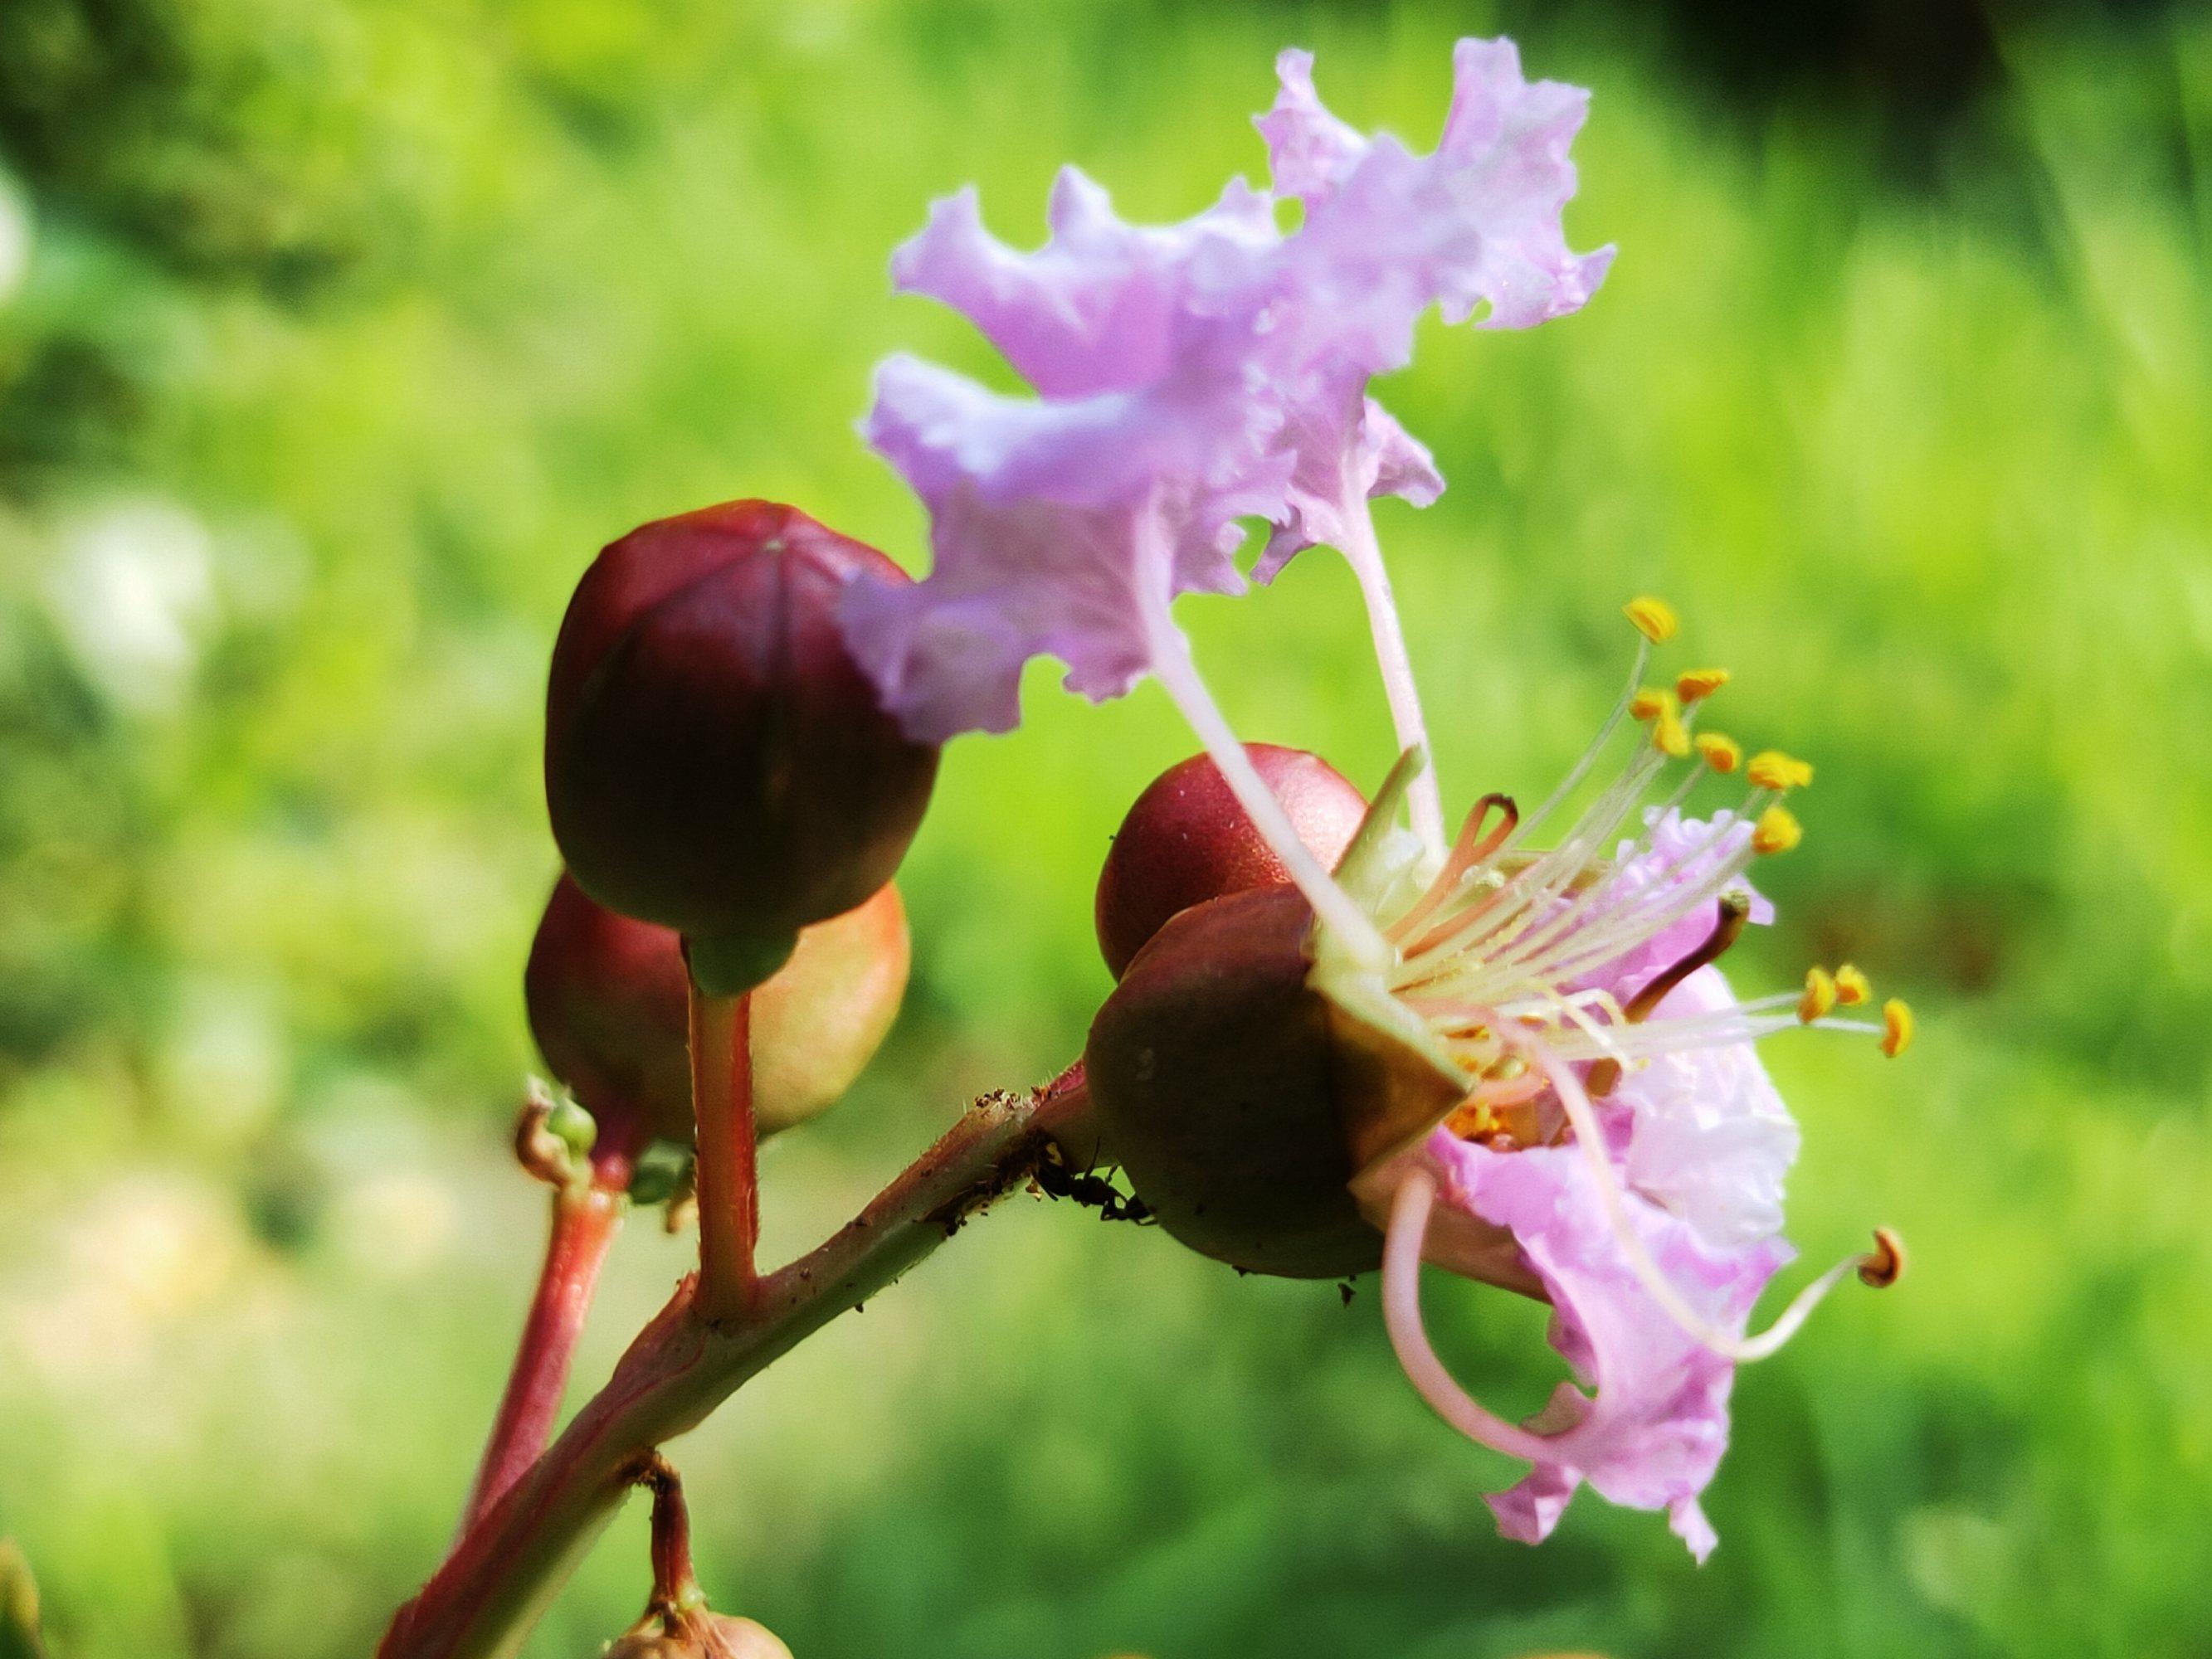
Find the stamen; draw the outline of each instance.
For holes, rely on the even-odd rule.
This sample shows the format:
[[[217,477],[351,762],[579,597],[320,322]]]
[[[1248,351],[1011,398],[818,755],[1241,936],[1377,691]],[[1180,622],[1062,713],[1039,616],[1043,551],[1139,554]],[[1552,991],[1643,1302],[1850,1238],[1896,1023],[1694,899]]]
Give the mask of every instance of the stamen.
[[[1503,847],[1519,821],[1518,809],[1511,796],[1494,793],[1484,795],[1470,811],[1444,864],[1427,890],[1408,911],[1386,931],[1393,940],[1401,939],[1451,896],[1467,873],[1486,860]],[[1486,835],[1477,834],[1493,807],[1502,809],[1501,823]]]
[[[1884,1289],[1895,1285],[1905,1272],[1907,1260],[1901,1238],[1893,1229],[1885,1226],[1874,1228],[1875,1250],[1860,1258],[1856,1272],[1862,1282],[1871,1288]]]
[[[1717,961],[1739,939],[1747,923],[1750,906],[1740,895],[1729,895],[1718,901],[1716,926],[1703,943],[1656,975],[1625,1006],[1625,1022],[1634,1024],[1648,1018],[1663,999],[1694,972]]]
[[[1673,758],[1685,758],[1690,751],[1690,739],[1675,694],[1664,689],[1645,687],[1637,691],[1628,704],[1628,714],[1638,721],[1652,723],[1652,744],[1659,752]]]
[[[1752,842],[1753,850],[1762,855],[1773,855],[1793,849],[1801,842],[1803,833],[1802,824],[1788,810],[1778,804],[1766,808],[1755,824]]]
[[[1639,639],[1624,690],[1591,741],[1562,779],[1534,812],[1523,818],[1508,848],[1526,836],[1577,788],[1603,751],[1627,712],[1629,703],[1641,679],[1652,647],[1649,638]]]
[[[1881,1043],[1882,1053],[1887,1057],[1894,1059],[1901,1055],[1911,1045],[1915,1031],[1913,1012],[1903,1000],[1892,998],[1883,1005],[1884,1034]]]
[[[1695,740],[1695,747],[1710,769],[1719,775],[1733,774],[1742,762],[1741,747],[1733,739],[1717,732],[1698,734]]]
[[[1754,756],[1748,765],[1747,775],[1753,783],[1759,787],[1780,792],[1810,786],[1814,770],[1810,764],[1779,750],[1769,750]]]
[[[1416,1390],[1445,1422],[1475,1441],[1511,1455],[1536,1462],[1550,1453],[1543,1437],[1505,1421],[1475,1401],[1449,1375],[1427,1340],[1419,1313],[1419,1279],[1426,1231],[1437,1194],[1436,1178],[1425,1170],[1415,1167],[1402,1176],[1394,1197],[1386,1234],[1382,1273],[1382,1302],[1386,1328],[1399,1361]]]
[[[1653,644],[1664,644],[1674,637],[1679,629],[1679,619],[1673,607],[1660,599],[1647,595],[1633,599],[1624,609],[1624,613],[1635,627]]]
[[[1686,671],[1678,676],[1675,684],[1677,696],[1684,705],[1692,705],[1712,695],[1729,682],[1732,677],[1729,670],[1723,668],[1707,668]]]
[[[1809,1024],[1826,1017],[1832,1012],[1839,1000],[1839,990],[1836,978],[1816,965],[1807,971],[1803,995],[1798,1005],[1798,1018],[1801,1023]]]
[[[1866,975],[1853,964],[1847,963],[1837,968],[1834,975],[1838,1003],[1845,1006],[1856,1006],[1864,1003],[1871,998],[1871,988]]]
[[[1653,977],[1622,1009],[1621,1024],[1637,1024],[1648,1018],[1663,1000],[1690,975],[1717,960],[1737,941],[1747,920],[1748,905],[1742,898],[1732,895],[1719,900],[1717,924],[1699,945]],[[1608,1056],[1592,1064],[1585,1087],[1593,1098],[1606,1097],[1617,1085],[1623,1072],[1620,1060]]]

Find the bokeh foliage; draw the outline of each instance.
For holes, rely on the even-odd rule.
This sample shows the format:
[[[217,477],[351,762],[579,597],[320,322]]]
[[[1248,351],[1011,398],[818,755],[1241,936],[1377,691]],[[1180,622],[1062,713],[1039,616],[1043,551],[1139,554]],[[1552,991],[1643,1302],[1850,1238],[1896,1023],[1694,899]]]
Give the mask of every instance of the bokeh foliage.
[[[9,0],[0,17],[0,1512],[40,1566],[56,1650],[71,1658],[357,1655],[443,1545],[534,1253],[537,1200],[497,1156],[526,1051],[518,965],[553,864],[535,777],[543,659],[568,586],[593,547],[640,520],[743,493],[784,495],[918,563],[920,514],[851,433],[873,359],[899,343],[990,368],[954,320],[885,294],[884,257],[933,196],[974,177],[1002,229],[1034,235],[1051,170],[1076,157],[1137,214],[1182,214],[1260,156],[1246,125],[1286,40],[1320,48],[1324,89],[1355,119],[1431,131],[1455,33],[1511,26],[1534,68],[1597,89],[1572,228],[1623,253],[1586,313],[1521,337],[1432,331],[1389,398],[1453,480],[1436,508],[1382,514],[1453,793],[1542,789],[1602,710],[1623,663],[1620,599],[1651,588],[1684,608],[1687,658],[1728,661],[1732,728],[1816,758],[1807,845],[1772,874],[1784,919],[1744,967],[1776,984],[1848,953],[1922,1006],[1923,1039],[1905,1066],[1808,1039],[1771,1055],[1808,1132],[1792,1232],[1819,1259],[1888,1220],[1916,1246],[1906,1288],[1834,1303],[1795,1348],[1741,1379],[1736,1443],[1711,1499],[1724,1547],[1698,1572],[1656,1522],[1583,1499],[1540,1553],[1497,1541],[1476,1494],[1510,1470],[1454,1440],[1396,1379],[1370,1294],[1237,1279],[1146,1234],[1021,1201],[751,1389],[681,1453],[695,1486],[708,1585],[803,1655],[1484,1657],[1563,1646],[1636,1655],[2200,1655],[2212,1623],[2212,25],[2186,9],[2109,26],[2050,11],[2003,29],[1963,106],[1925,125],[1820,84],[1732,102],[1662,39],[1605,10],[1424,6],[1178,8],[1117,0],[599,3],[599,0]],[[977,1089],[1045,1076],[1073,1052],[1106,981],[1088,939],[1088,882],[1120,808],[1188,743],[1156,695],[1079,707],[1038,671],[1019,735],[957,743],[908,876],[920,977],[893,1050],[848,1105],[769,1159],[771,1248],[826,1226]],[[1372,781],[1389,745],[1344,572],[1317,554],[1260,598],[1189,606],[1200,653],[1249,735],[1312,745]],[[1523,1409],[1551,1381],[1535,1311],[1487,1292],[1437,1291],[1455,1361]],[[642,1594],[637,1516],[618,1524],[532,1645],[544,1659],[594,1652]],[[684,1245],[637,1231],[581,1366],[595,1376],[680,1268]]]

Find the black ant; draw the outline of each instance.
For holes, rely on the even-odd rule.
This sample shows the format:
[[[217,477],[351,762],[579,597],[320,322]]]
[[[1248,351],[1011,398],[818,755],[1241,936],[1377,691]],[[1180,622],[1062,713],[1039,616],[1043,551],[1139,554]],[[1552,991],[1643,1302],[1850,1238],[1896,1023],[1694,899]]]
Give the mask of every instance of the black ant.
[[[1146,1224],[1152,1220],[1152,1212],[1140,1198],[1123,1194],[1109,1178],[1089,1170],[1071,1170],[1056,1146],[1049,1146],[1033,1174],[1034,1186],[1048,1198],[1064,1199],[1098,1211],[1102,1219]]]

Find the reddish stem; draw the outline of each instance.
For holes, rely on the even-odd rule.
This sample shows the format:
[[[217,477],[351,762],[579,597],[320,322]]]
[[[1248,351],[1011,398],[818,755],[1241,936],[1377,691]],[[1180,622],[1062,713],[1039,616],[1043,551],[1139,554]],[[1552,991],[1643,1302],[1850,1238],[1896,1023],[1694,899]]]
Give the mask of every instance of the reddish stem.
[[[557,1188],[552,1196],[548,1244],[537,1288],[522,1330],[511,1373],[487,1442],[464,1515],[463,1532],[472,1527],[535,1462],[548,1443],[601,1267],[621,1224],[621,1200],[593,1185]]]
[[[697,1584],[691,1556],[689,1515],[679,1474],[665,1459],[655,1454],[646,1466],[639,1481],[651,1489],[653,1502],[650,1526],[650,1558],[653,1579],[652,1604],[669,1614],[678,1614],[704,1601]]]
[[[414,1599],[398,1611],[379,1649],[380,1659],[502,1659],[515,1652],[536,1617],[635,1481],[653,1448],[693,1428],[738,1386],[832,1318],[875,1294],[958,1231],[963,1222],[1034,1170],[1048,1135],[1085,1110],[1080,1076],[1073,1073],[1027,1097],[987,1097],[830,1240],[763,1280],[751,1313],[734,1322],[712,1323],[701,1317],[690,1280],[634,1340],[609,1381],[518,1483],[481,1520]]]
[[[700,1280],[696,1300],[697,1313],[711,1323],[742,1317],[753,1306],[757,1294],[755,1257],[758,1225],[756,1132],[750,1056],[749,996],[708,997],[694,982],[690,988],[690,1029],[694,1109],[696,1127],[696,1190],[700,1219]]]

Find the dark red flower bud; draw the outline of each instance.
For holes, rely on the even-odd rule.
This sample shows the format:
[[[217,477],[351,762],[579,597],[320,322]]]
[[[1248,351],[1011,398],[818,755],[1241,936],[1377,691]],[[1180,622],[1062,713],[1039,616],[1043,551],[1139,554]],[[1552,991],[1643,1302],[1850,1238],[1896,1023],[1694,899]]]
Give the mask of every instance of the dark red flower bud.
[[[789,951],[799,928],[849,911],[885,884],[895,871],[925,811],[939,760],[936,748],[909,739],[848,652],[835,612],[841,592],[855,575],[908,580],[884,556],[784,505],[747,500],[646,525],[605,549],[579,583],[555,647],[549,688],[545,774],[554,834],[577,884],[605,906],[684,934],[702,988],[726,995],[761,983]]]
[[[599,1130],[593,1157],[633,1157],[650,1139],[690,1143],[693,1136],[688,1047],[688,986],[679,935],[669,929],[617,915],[596,902],[564,875],[549,899],[525,972],[529,1023],[550,1068],[592,1115]],[[788,962],[752,994],[750,1017],[756,1122],[763,1135],[811,1117],[840,1097],[872,1057],[896,1015],[908,978],[910,942],[897,889],[887,884],[854,909],[804,930]]]
[[[1123,820],[1101,872],[1095,902],[1096,928],[1106,963],[1116,977],[1169,919],[1191,905],[1250,888],[1286,882],[1290,874],[1257,830],[1211,757],[1201,753],[1168,769],[1143,792]],[[1305,750],[1252,743],[1245,748],[1263,780],[1281,802],[1300,838],[1326,867],[1334,867],[1359,826],[1368,805],[1357,788],[1324,761]]]
[[[1281,884],[1232,894],[1182,911],[1133,959],[1092,1024],[1084,1063],[1103,1154],[1121,1163],[1137,1194],[1176,1239],[1204,1254],[1248,1270],[1292,1277],[1337,1277],[1378,1266],[1382,1238],[1358,1212],[1347,1183],[1403,1125],[1429,1122],[1450,1109],[1463,1089],[1417,1054],[1343,1012],[1308,983],[1310,908],[1295,889]]]

